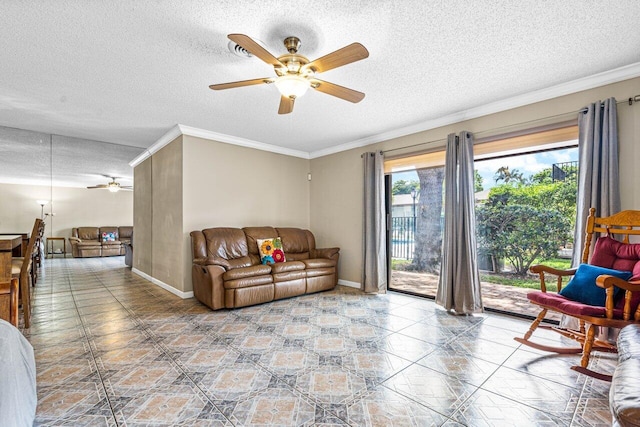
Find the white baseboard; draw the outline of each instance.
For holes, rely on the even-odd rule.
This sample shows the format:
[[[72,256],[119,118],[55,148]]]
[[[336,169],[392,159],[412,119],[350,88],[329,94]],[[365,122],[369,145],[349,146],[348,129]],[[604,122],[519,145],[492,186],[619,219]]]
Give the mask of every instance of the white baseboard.
[[[132,268],[132,272],[144,278],[154,284],[162,288],[183,299],[193,298],[194,296],[193,291],[187,292],[183,292],[155,278],[135,268]]]
[[[349,281],[341,279],[339,279],[337,283],[340,285],[354,288],[359,289],[361,288],[361,284],[356,282]]]

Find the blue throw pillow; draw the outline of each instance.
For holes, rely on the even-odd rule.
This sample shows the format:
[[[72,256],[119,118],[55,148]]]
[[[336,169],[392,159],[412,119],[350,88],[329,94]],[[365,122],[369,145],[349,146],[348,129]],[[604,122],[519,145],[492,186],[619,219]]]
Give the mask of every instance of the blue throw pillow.
[[[619,278],[623,280],[627,280],[631,277],[632,273],[628,271],[615,270],[586,264],[581,264],[577,269],[576,273],[566,286],[562,288],[559,294],[570,300],[575,301],[594,306],[605,306],[606,300],[606,290],[596,285],[596,278],[601,275],[611,275]],[[620,288],[614,288],[614,297],[620,290]]]

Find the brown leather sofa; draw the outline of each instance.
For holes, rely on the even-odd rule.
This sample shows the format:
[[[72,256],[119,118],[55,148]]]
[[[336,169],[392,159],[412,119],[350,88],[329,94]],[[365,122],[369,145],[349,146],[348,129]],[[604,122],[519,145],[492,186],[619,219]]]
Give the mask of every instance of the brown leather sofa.
[[[110,226],[108,227],[80,227],[72,229],[72,237],[68,238],[71,245],[73,257],[79,258],[90,257],[103,257],[124,255],[125,251],[124,244],[131,242],[133,231],[133,227],[129,226],[118,227]],[[115,241],[103,241],[102,237],[104,233],[113,233],[115,236]]]
[[[611,424],[615,427],[640,426],[640,324],[632,324],[621,329],[617,339],[618,363],[614,372],[609,394],[610,408],[613,419]]]
[[[339,248],[316,249],[314,236],[310,231],[297,228],[247,227],[243,228],[213,228],[190,232],[193,250],[192,280],[195,298],[214,310],[225,308],[235,308],[257,304],[299,295],[332,289],[336,286],[338,278],[337,267],[339,256]],[[286,262],[261,265],[256,239],[267,239],[281,237]]]

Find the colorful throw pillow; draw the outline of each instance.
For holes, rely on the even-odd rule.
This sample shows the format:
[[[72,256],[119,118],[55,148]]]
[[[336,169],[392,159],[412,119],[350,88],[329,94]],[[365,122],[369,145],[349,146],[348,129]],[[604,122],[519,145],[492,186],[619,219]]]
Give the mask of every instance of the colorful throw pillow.
[[[624,271],[616,270],[585,264],[581,264],[573,277],[565,287],[563,287],[559,293],[566,298],[575,301],[594,306],[605,306],[606,300],[606,290],[596,285],[596,278],[603,274],[615,276],[623,280],[628,280],[632,274],[630,271]],[[614,297],[620,289],[614,287]]]
[[[260,255],[261,263],[264,264],[271,264],[278,263],[286,261],[280,236],[275,238],[265,239],[256,239],[258,247],[258,251]]]
[[[112,232],[103,232],[102,235],[102,240],[103,242],[107,242],[116,241],[116,233]]]

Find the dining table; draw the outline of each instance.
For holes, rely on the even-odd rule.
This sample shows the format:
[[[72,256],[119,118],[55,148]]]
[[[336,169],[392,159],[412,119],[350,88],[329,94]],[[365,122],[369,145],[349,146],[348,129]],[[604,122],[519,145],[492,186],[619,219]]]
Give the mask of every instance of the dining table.
[[[0,235],[0,288],[7,288],[10,286],[12,265],[12,258],[14,250],[22,244],[22,234],[16,234],[14,235]],[[0,318],[9,321],[10,317],[10,295],[2,293],[0,296]]]

